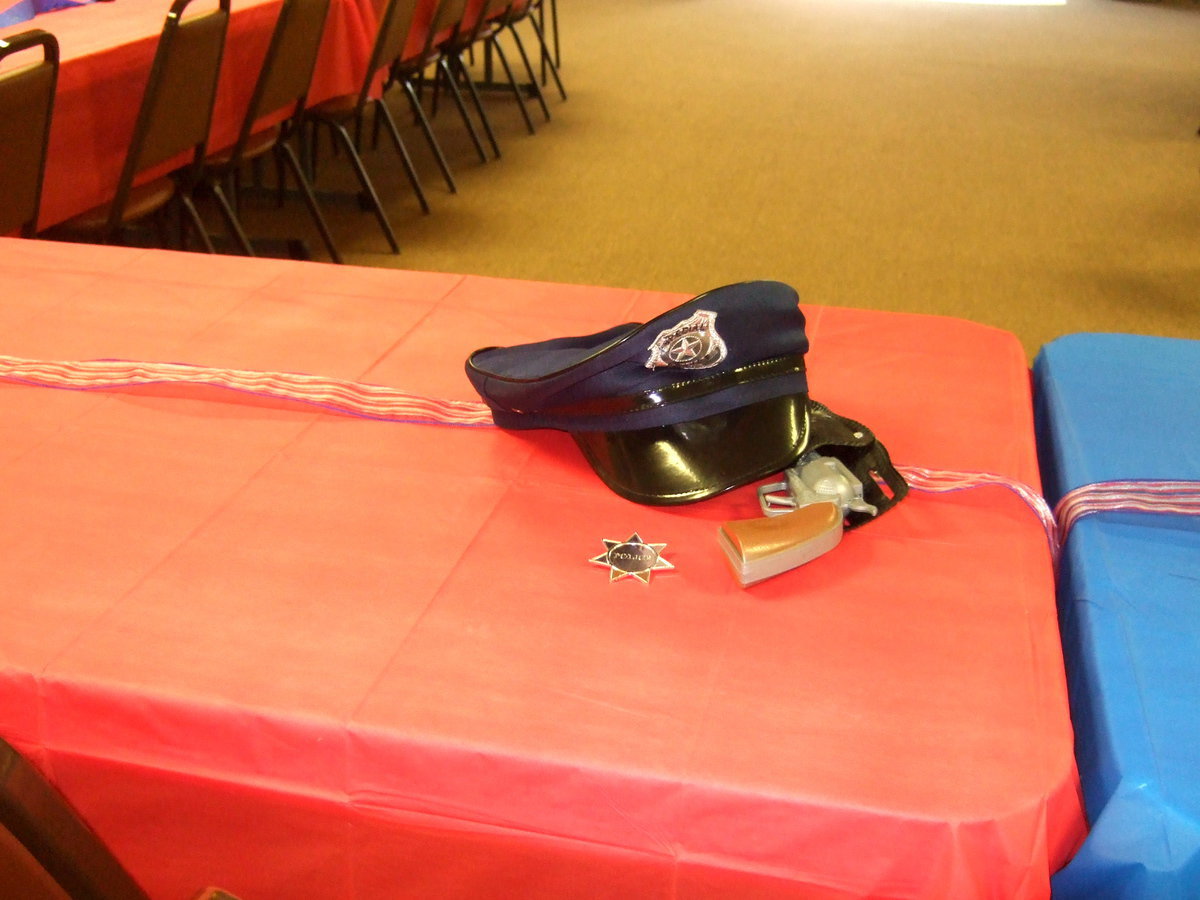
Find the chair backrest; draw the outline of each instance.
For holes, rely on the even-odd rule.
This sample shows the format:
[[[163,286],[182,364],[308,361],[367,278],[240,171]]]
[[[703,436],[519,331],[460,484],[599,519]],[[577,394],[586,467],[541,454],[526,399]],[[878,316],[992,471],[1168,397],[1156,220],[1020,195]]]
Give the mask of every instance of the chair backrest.
[[[411,73],[418,71],[437,57],[433,47],[442,23],[446,5],[445,0],[397,0],[398,4],[406,8],[402,14],[410,23],[406,40],[396,61],[400,69]]]
[[[384,5],[373,49],[358,100],[359,108],[365,106],[380,70],[391,65],[402,57],[416,18],[419,4],[417,0],[388,0]],[[436,8],[434,14],[435,21],[439,12]]]
[[[205,153],[230,12],[230,0],[218,0],[218,9],[184,18],[184,11],[193,0],[174,0],[162,30],[109,218],[109,228],[117,229],[135,175],[190,150],[196,167],[202,162]]]
[[[440,36],[441,44],[452,51],[463,48],[469,43],[478,23],[479,15],[482,11],[482,0],[444,0],[441,20],[442,27],[448,31]]]
[[[258,120],[265,116],[291,106],[289,117],[303,111],[316,62],[330,5],[330,0],[284,0],[233,154],[234,160],[238,159]]]
[[[73,900],[148,900],[147,896],[103,843],[79,816],[55,787],[6,741],[0,738],[0,854],[6,854],[0,864],[0,872],[11,872],[32,890],[46,890],[44,894],[5,893],[5,896],[55,896],[51,881]]]
[[[0,61],[16,53],[41,48],[41,59],[0,75],[0,145],[3,149],[4,161],[0,169],[0,236],[19,231],[23,236],[32,237],[36,230],[59,64],[58,44],[52,35],[38,28],[0,40]]]
[[[457,0],[457,5],[462,6],[455,19],[452,11],[447,13],[447,23],[458,22],[452,36],[448,43],[449,49],[460,53],[480,39],[490,22],[506,15],[510,0]]]
[[[501,20],[507,15],[511,0],[471,0],[467,6],[466,13],[461,27],[460,40],[463,46],[469,46],[480,39],[491,23]]]
[[[480,26],[504,19],[508,16],[512,6],[511,0],[486,0],[482,14],[480,18]]]

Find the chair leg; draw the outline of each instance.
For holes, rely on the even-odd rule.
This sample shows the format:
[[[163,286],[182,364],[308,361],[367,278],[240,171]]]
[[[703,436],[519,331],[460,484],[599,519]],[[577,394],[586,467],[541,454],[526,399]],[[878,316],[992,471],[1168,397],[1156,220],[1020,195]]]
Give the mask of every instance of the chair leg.
[[[371,150],[377,150],[381,128],[380,123],[380,117],[377,113],[373,120],[371,143]],[[390,84],[386,82],[382,89],[385,95],[390,85]],[[359,133],[361,131],[361,122],[358,126]]]
[[[249,240],[246,235],[233,207],[228,200],[218,181],[214,180],[210,185],[213,196],[227,228],[244,255],[252,257],[256,255]]]
[[[476,149],[482,163],[486,163],[488,158],[481,142],[477,131],[468,113],[465,103],[459,90],[449,64],[444,56],[438,59],[437,68],[438,75],[435,81],[434,92],[436,101],[437,87],[443,79],[447,84],[472,142]]]
[[[403,78],[402,84],[419,125],[442,173],[450,192],[457,193],[456,184],[444,155],[433,131],[430,123],[420,103],[419,98],[409,78]]]
[[[551,115],[546,100],[520,36],[511,23],[506,27],[513,38],[522,60],[531,85],[547,122],[551,120]]]
[[[216,250],[209,236],[206,228],[191,198],[187,192],[180,190],[178,196],[182,207],[187,216],[187,220],[196,231],[206,252],[210,254],[215,254]]]
[[[560,44],[558,20],[557,7],[557,0],[549,0],[551,11],[551,27],[554,40],[554,45],[553,64],[557,67],[561,65],[560,52]],[[544,7],[545,3],[539,3],[539,13]],[[541,23],[538,22],[539,32],[541,31]]]
[[[298,184],[311,217],[320,234],[332,261],[338,264],[344,262],[334,242],[331,232],[319,207],[311,185],[305,176],[299,160],[290,146],[282,141],[276,144],[275,150],[276,156],[286,162]]]
[[[277,156],[274,158],[275,180],[276,208],[281,210],[284,208],[286,200],[286,188],[284,171],[282,163]]]
[[[466,65],[460,55],[454,54],[452,58],[452,65],[462,76],[493,150],[494,157],[498,159],[501,155],[499,146],[478,92],[471,77]]]
[[[528,131],[531,135],[536,133],[534,124],[530,116],[519,86],[515,78],[504,51],[494,37],[488,40],[488,47],[494,50],[496,55],[499,59],[506,74],[510,87]]]
[[[446,68],[444,58],[439,56],[435,64],[433,81],[431,93],[432,93],[430,111],[430,117],[436,117],[439,110],[440,86],[444,76],[448,79],[450,77],[442,71],[449,72]],[[423,90],[425,77],[422,73],[422,92]]]
[[[384,100],[381,98],[373,101],[375,109],[375,128],[379,129],[379,121],[381,117],[389,133],[393,143],[401,159],[407,177],[417,197],[423,212],[427,214],[431,211],[424,191],[410,155],[401,137],[397,127]]]
[[[387,217],[381,202],[350,136],[349,132],[339,123],[329,122],[330,129],[347,153],[360,183],[371,204],[375,216],[388,242],[394,253],[400,253],[400,248],[394,232]]]
[[[299,139],[301,148],[301,160],[310,182],[315,184],[317,177],[318,147],[318,128],[314,123],[307,122],[302,125]]]
[[[562,100],[567,100],[567,95],[560,78],[556,61],[551,58],[551,53],[545,39],[543,31],[537,20],[536,16],[529,16],[528,18],[535,31],[541,50],[543,63],[549,70],[556,84]],[[557,15],[554,19],[555,33],[555,46],[557,52]]]
[[[165,249],[171,247],[170,223],[166,221],[161,211],[152,215],[153,224],[159,246]],[[120,243],[119,237],[115,236],[111,242],[116,243]]]
[[[241,190],[239,173],[235,170],[226,176],[227,196],[233,209],[240,214],[241,206]]]

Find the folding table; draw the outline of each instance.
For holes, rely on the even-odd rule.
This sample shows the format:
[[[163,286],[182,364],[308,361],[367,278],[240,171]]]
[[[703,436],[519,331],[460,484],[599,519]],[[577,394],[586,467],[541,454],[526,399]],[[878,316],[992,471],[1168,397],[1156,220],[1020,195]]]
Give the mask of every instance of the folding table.
[[[1046,533],[1028,505],[1002,486],[911,496],[820,559],[746,590],[737,586],[717,542],[721,522],[760,515],[753,484],[697,505],[658,509],[626,502],[601,485],[566,434],[379,421],[213,387],[161,384],[102,391],[64,391],[0,378],[0,731],[48,773],[155,897],[180,898],[206,882],[254,897],[938,897],[1041,897],[1084,835]],[[475,401],[462,365],[474,348],[598,331],[624,321],[644,321],[686,299],[681,294],[0,239],[0,354],[30,360],[118,359],[325,376],[446,400]],[[812,397],[871,426],[899,463],[1038,482],[1028,370],[1014,335],[955,319],[824,307],[804,294]],[[590,560],[637,533],[674,568],[619,580]]]
[[[1200,598],[1200,518],[1183,514],[1108,511],[1081,518],[1070,530],[1061,564],[1060,613],[1080,769],[1091,833],[1078,855],[1054,881],[1056,897],[1188,898],[1200,892]],[[1118,481],[1200,479],[1200,342],[1130,335],[1074,334],[1047,344],[1036,361],[1037,428],[1048,497],[1054,501],[1080,486]]]

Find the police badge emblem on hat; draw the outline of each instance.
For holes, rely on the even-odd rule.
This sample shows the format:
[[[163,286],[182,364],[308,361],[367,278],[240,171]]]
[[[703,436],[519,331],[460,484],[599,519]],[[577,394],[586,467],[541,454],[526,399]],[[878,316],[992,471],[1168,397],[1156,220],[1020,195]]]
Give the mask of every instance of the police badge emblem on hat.
[[[702,369],[714,367],[726,359],[727,347],[715,327],[717,313],[705,310],[700,310],[671,328],[662,330],[649,348],[650,356],[645,364],[646,368],[674,367],[684,369]]]

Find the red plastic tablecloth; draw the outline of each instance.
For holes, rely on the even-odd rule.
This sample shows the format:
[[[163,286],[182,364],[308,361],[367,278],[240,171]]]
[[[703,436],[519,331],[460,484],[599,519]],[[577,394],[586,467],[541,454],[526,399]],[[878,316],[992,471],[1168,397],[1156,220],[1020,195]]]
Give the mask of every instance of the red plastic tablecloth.
[[[116,0],[48,13],[1,31],[0,36],[38,27],[52,32],[60,43],[61,61],[38,227],[44,229],[107,201],[115,192],[150,67],[171,0]],[[281,0],[237,0],[233,6],[213,117],[210,146],[213,151],[232,145],[241,125],[278,16]],[[332,0],[310,93],[310,102],[359,91],[376,30],[373,0]]]
[[[565,434],[381,423],[201,388],[84,393],[0,383],[0,731],[43,766],[156,898],[182,898],[209,882],[251,899],[271,897],[1039,897],[1084,833],[1046,544],[1038,519],[1010,492],[991,487],[949,495],[915,494],[822,559],[746,591],[736,587],[716,542],[719,522],[758,515],[752,486],[682,509],[638,507],[604,489]],[[2,354],[41,359],[122,358],[322,374],[389,385],[434,397],[474,399],[461,367],[470,350],[642,321],[685,298],[664,293],[0,239]],[[873,428],[899,462],[1037,479],[1025,357],[1013,335],[958,320],[807,305],[812,395]],[[588,560],[634,532],[665,547],[674,571],[614,582]]]

